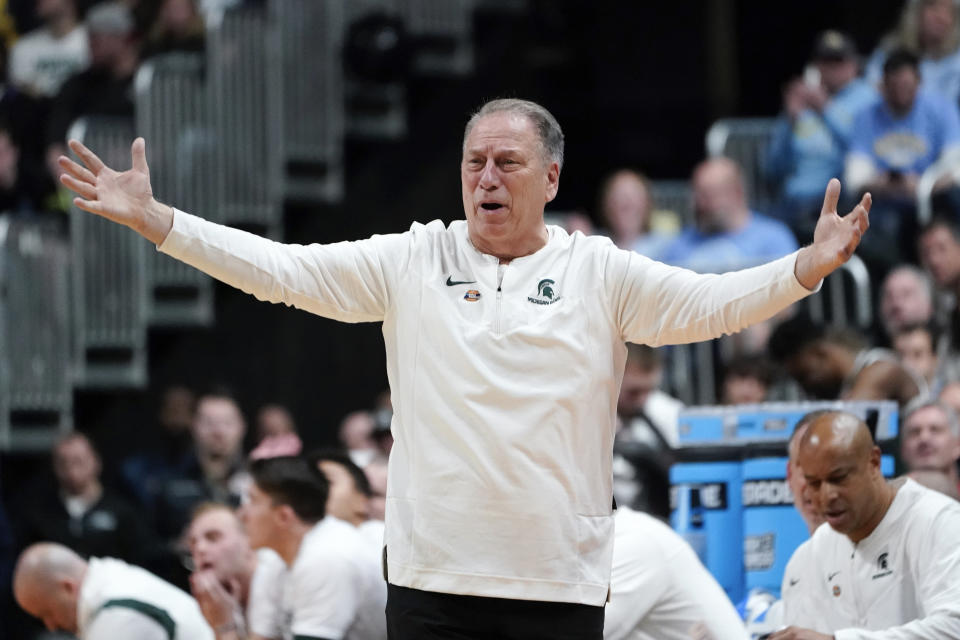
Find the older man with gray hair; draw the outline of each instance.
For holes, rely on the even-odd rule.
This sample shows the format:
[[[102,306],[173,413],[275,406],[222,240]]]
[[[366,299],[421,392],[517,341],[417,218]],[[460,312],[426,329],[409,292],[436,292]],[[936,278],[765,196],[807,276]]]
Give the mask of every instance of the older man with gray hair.
[[[898,332],[911,325],[924,324],[930,322],[934,315],[934,287],[932,279],[923,269],[911,264],[904,264],[896,267],[887,275],[882,284],[879,307],[882,326],[888,338],[892,339]]]
[[[541,106],[525,100],[495,100],[484,105],[466,124],[460,168],[464,221],[414,223],[408,232],[328,245],[285,245],[202,220],[153,199],[142,138],[132,143],[133,169],[118,174],[77,141],[70,142],[85,167],[63,157],[64,183],[78,194],[78,207],[133,228],[163,251],[262,299],[296,306],[319,315],[347,322],[382,322],[394,412],[387,501],[385,567],[389,584],[387,616],[390,638],[499,638],[600,639],[609,587],[614,530],[611,463],[618,393],[626,359],[626,342],[657,345],[704,340],[744,329],[804,297],[853,253],[868,225],[869,195],[848,216],[837,215],[840,181],[829,182],[814,244],[766,265],[725,275],[697,275],[615,247],[609,239],[568,233],[544,222],[544,207],[557,195],[563,159],[563,133],[553,116]]]
[[[936,471],[945,474],[954,486],[960,488],[960,473],[958,473],[957,462],[960,458],[960,422],[954,410],[947,405],[937,400],[926,399],[907,406],[902,423],[901,436],[901,457],[907,467],[907,472],[922,471]]]

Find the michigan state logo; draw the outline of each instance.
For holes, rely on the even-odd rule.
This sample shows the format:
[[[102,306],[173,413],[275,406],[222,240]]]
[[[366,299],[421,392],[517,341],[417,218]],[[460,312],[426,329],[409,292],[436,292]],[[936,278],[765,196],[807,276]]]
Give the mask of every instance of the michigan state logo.
[[[543,279],[538,282],[536,296],[528,296],[528,301],[535,304],[546,305],[552,304],[560,300],[561,296],[557,293],[555,280],[550,279]]]

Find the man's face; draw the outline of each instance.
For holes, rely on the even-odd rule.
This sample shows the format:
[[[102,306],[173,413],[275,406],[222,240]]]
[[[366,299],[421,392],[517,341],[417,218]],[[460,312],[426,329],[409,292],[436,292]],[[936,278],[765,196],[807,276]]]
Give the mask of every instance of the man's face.
[[[894,348],[903,363],[926,380],[931,380],[937,368],[937,358],[933,348],[932,337],[926,329],[918,329],[909,332],[898,334],[894,340]]]
[[[920,239],[920,255],[923,265],[930,273],[938,287],[945,288],[954,288],[960,279],[960,246],[949,229],[937,225],[922,235]]]
[[[100,472],[100,465],[96,455],[87,442],[80,438],[72,438],[60,444],[55,450],[53,456],[54,472],[63,491],[70,495],[78,495],[90,488],[92,484],[98,481]]]
[[[462,198],[471,240],[482,251],[496,255],[500,247],[510,247],[520,239],[535,237],[543,233],[543,213],[545,205],[555,197],[558,188],[559,170],[557,163],[547,161],[533,124],[527,117],[507,112],[489,114],[477,121],[465,140],[461,169]]]
[[[752,376],[728,375],[724,378],[723,387],[723,400],[725,404],[750,404],[763,402],[766,398],[767,388],[765,383],[756,377]]]
[[[821,513],[834,530],[845,535],[861,532],[874,515],[873,510],[879,501],[876,496],[876,478],[879,473],[880,455],[876,448],[869,459],[858,459],[854,454],[839,447],[827,446],[801,446],[797,460],[806,480],[805,496],[812,500],[814,508]]]
[[[22,589],[15,593],[16,600],[22,609],[32,616],[42,621],[45,627],[51,631],[65,631],[74,635],[77,631],[77,600],[79,585],[70,580],[63,579],[57,580],[52,589],[39,590],[38,586],[34,585],[27,589]]]
[[[236,515],[226,508],[206,511],[193,520],[188,530],[188,544],[195,571],[212,570],[218,579],[224,583],[243,574],[248,566],[252,552],[249,541]]]
[[[883,95],[889,107],[896,113],[904,113],[912,108],[919,87],[920,79],[917,71],[909,66],[905,66],[884,75],[883,84]]]
[[[901,447],[901,455],[909,470],[935,470],[940,471],[948,469],[960,458],[960,439],[951,432],[947,417],[941,409],[935,406],[928,406],[913,412],[905,423],[903,429]]]
[[[643,183],[634,176],[627,174],[622,174],[614,179],[607,191],[603,205],[603,213],[609,227],[615,236],[626,236],[639,234],[646,223],[651,205],[649,195]]]
[[[833,95],[842,89],[856,77],[858,72],[858,63],[853,59],[822,59],[815,62],[816,66],[819,71],[822,85],[828,94]]]
[[[812,494],[806,491],[807,483],[798,461],[798,455],[799,443],[806,431],[806,427],[801,427],[794,435],[789,444],[789,455],[787,473],[787,480],[793,496],[795,507],[807,525],[811,533],[826,520],[814,500]]]
[[[919,28],[921,39],[924,43],[940,43],[948,38],[954,26],[955,16],[955,9],[953,5],[953,0],[924,0],[920,15]]]
[[[368,519],[369,513],[368,498],[358,490],[353,478],[347,469],[339,463],[331,461],[322,461],[317,464],[329,483],[329,493],[326,505],[326,512],[335,517],[348,522]]]
[[[215,397],[207,397],[200,400],[194,421],[194,437],[199,451],[204,454],[222,458],[239,456],[245,431],[245,423],[239,409],[233,401],[227,398]]]
[[[274,504],[269,495],[260,490],[255,483],[251,483],[248,488],[246,496],[238,512],[239,517],[247,534],[248,541],[251,548],[256,549],[267,547],[271,547],[270,542],[275,539],[274,532],[278,530],[277,517],[277,511],[280,507]]]
[[[823,341],[816,341],[800,349],[786,364],[787,371],[801,386],[808,394],[821,399],[834,399],[838,397],[843,380],[843,373],[839,371],[831,355],[831,347]]]
[[[708,162],[697,169],[693,176],[693,187],[695,218],[698,229],[704,234],[719,233],[730,230],[737,212],[745,206],[743,190],[732,170],[724,164],[715,162]]]
[[[881,314],[885,328],[890,333],[894,333],[907,325],[920,323],[928,321],[933,313],[932,302],[924,282],[914,274],[903,270],[892,273],[884,282],[881,297]]]
[[[662,368],[658,367],[650,368],[644,368],[628,362],[625,371],[618,401],[618,413],[629,416],[644,406],[651,392],[659,388],[662,377]]]

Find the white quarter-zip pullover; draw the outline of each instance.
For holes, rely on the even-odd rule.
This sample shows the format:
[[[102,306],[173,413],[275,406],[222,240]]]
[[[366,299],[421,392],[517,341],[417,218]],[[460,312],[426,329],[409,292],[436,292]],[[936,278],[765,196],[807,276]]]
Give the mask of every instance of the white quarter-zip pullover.
[[[821,525],[810,539],[796,550],[784,574],[782,595],[785,606],[784,623],[834,635],[836,640],[942,640],[960,636],[960,503],[926,488],[908,479],[900,488],[884,518],[870,535],[856,544],[826,524]]]
[[[480,252],[470,243],[466,222],[414,224],[408,232],[326,245],[284,245],[176,211],[172,230],[159,249],[261,299],[291,305],[325,317],[348,322],[382,321],[394,413],[386,508],[386,541],[389,582],[400,586],[444,593],[603,605],[609,585],[613,535],[611,462],[617,399],[626,357],[625,341],[657,345],[704,340],[734,332],[770,316],[809,293],[794,277],[796,253],[758,268],[720,275],[699,275],[616,248],[608,239],[568,233],[548,225],[548,242],[540,250],[501,266],[497,258]]]

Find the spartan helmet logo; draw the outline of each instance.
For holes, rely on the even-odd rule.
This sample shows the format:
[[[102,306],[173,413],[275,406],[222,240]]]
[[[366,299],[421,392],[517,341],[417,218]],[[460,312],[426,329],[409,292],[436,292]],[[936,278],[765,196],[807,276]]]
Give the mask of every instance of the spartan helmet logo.
[[[883,553],[878,556],[877,562],[879,570],[883,571],[888,569],[888,553]]]
[[[552,285],[554,285],[555,281],[551,279],[543,279],[538,284],[538,296],[553,300],[555,294]]]

